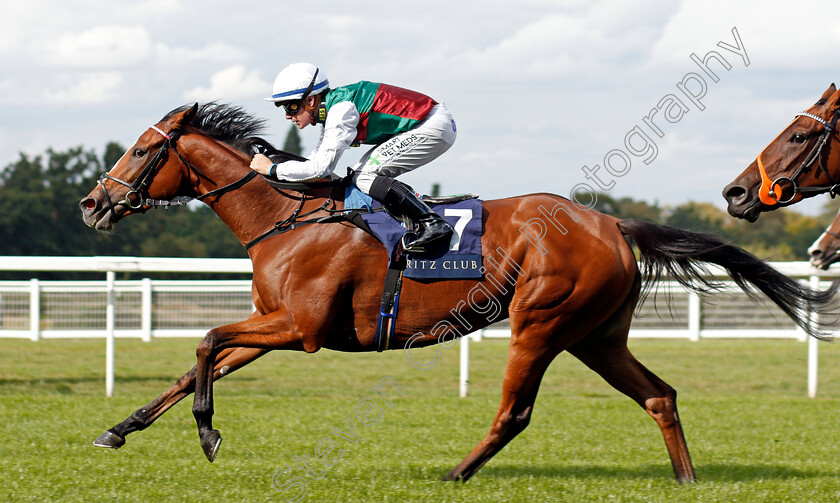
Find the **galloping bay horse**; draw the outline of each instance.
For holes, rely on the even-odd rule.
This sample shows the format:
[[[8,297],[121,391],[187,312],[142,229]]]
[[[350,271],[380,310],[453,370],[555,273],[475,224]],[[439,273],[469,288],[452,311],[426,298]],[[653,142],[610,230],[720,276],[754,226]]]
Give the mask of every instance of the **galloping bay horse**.
[[[500,405],[487,436],[444,479],[465,481],[528,425],[540,382],[548,365],[561,351],[568,351],[647,411],[661,428],[678,482],[693,481],[695,476],[677,410],[676,391],[635,360],[627,346],[628,330],[644,284],[667,274],[698,292],[718,285],[702,276],[705,262],[722,266],[744,290],[752,283],[813,336],[821,334],[808,323],[807,312],[829,309],[834,292],[812,292],[740,249],[712,237],[636,220],[622,220],[580,207],[554,194],[536,194],[484,202],[482,243],[486,271],[480,280],[404,281],[394,347],[420,347],[459,337],[494,322],[487,306],[496,301],[503,307],[499,320],[509,316],[512,334]],[[282,233],[272,233],[275,222],[290,222],[290,215],[323,215],[343,208],[343,195],[323,186],[309,191],[276,190],[248,169],[251,154],[262,124],[235,106],[212,104],[175,109],[145,132],[80,204],[85,224],[107,232],[125,216],[185,197],[198,198],[211,207],[243,244],[256,243],[248,249],[253,266],[252,298],[257,311],[244,321],[210,330],[197,347],[197,364],[164,393],[100,436],[94,444],[114,448],[124,445],[126,435],[145,428],[190,392],[195,392],[193,409],[204,454],[213,462],[222,437],[212,427],[214,381],[274,349],[314,352],[322,348],[344,351],[373,351],[388,254],[374,237],[347,222],[307,225]],[[636,243],[646,266],[641,274],[628,238]]]
[[[793,121],[779,134],[737,178],[723,189],[723,196],[727,201],[730,215],[753,222],[757,220],[761,212],[774,210],[780,207],[792,205],[806,198],[825,193],[835,196],[840,190],[840,150],[832,147],[838,142],[837,123],[840,116],[840,93],[832,83],[816,103],[806,111],[796,114]]]

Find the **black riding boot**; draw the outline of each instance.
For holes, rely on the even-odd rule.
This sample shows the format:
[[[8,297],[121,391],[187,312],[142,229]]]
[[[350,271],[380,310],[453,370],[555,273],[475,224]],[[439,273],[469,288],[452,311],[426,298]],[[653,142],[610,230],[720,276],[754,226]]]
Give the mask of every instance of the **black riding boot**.
[[[383,175],[378,175],[371,184],[370,196],[380,201],[388,212],[398,217],[407,217],[417,224],[418,232],[416,236],[403,243],[404,249],[409,252],[423,252],[430,248],[431,243],[448,242],[453,232],[453,228],[441,217],[434,212],[429,206],[419,199],[409,187],[394,179]]]

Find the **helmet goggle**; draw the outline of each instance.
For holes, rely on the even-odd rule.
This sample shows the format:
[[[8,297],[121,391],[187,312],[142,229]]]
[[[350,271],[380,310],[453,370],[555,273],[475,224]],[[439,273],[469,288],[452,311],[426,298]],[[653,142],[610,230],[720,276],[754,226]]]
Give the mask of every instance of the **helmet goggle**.
[[[306,89],[303,93],[300,99],[291,101],[279,102],[275,102],[275,107],[283,107],[287,115],[295,115],[299,113],[304,100],[306,99],[312,90],[316,81],[319,69],[316,68],[316,70],[311,81]]]
[[[281,102],[277,102],[274,104],[278,107],[283,107],[287,115],[296,115],[300,110],[302,104],[302,100],[297,100],[295,101]]]

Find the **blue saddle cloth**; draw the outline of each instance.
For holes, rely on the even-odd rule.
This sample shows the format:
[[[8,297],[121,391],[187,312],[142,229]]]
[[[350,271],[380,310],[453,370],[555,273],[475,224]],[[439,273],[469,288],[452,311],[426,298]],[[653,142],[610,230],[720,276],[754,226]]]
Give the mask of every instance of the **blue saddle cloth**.
[[[442,245],[437,249],[421,254],[409,254],[404,276],[415,279],[479,279],[483,277],[481,238],[483,232],[482,201],[477,199],[468,199],[452,203],[432,205],[432,209],[452,226],[455,231],[448,245]],[[384,211],[362,214],[362,217],[376,237],[384,244],[390,256],[406,231],[402,223]],[[380,206],[378,202],[372,201],[371,207]]]

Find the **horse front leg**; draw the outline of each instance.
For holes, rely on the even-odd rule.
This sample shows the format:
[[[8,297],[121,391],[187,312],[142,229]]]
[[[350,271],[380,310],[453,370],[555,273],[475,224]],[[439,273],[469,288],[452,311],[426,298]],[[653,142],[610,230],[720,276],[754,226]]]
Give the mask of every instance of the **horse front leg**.
[[[110,448],[118,448],[125,444],[125,436],[130,433],[143,430],[152,424],[156,419],[186,396],[193,392],[195,387],[196,367],[194,366],[191,370],[178,379],[171,387],[151,402],[135,411],[122,422],[107,430],[94,441],[95,446]],[[230,348],[219,353],[214,366],[213,379],[216,380],[246,365],[268,352],[268,350],[251,348]]]
[[[265,350],[286,349],[313,352],[320,348],[321,343],[315,341],[314,337],[305,338],[297,329],[291,316],[285,309],[241,322],[213,329],[203,338],[196,351],[197,361],[193,413],[197,424],[202,448],[207,458],[211,463],[215,460],[221,441],[221,437],[218,431],[212,428],[213,402],[213,380],[212,363],[219,352],[231,347],[246,347]]]

